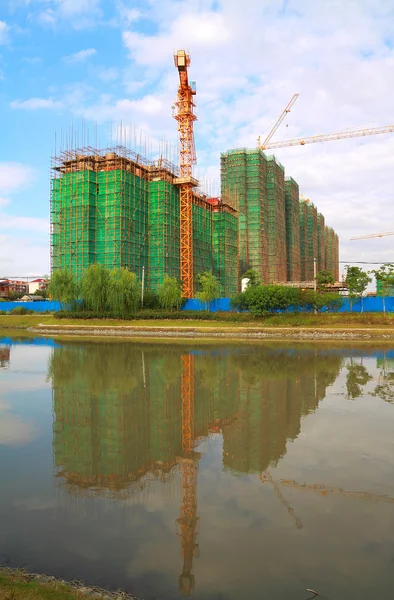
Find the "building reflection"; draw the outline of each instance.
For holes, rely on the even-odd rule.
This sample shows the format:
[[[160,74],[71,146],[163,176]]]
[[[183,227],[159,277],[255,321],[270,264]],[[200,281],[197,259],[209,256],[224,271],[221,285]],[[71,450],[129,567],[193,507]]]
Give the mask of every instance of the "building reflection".
[[[150,477],[168,478],[178,468],[181,476],[180,516],[177,520],[183,558],[183,568],[179,578],[179,589],[186,597],[194,590],[193,559],[198,554],[197,531],[198,519],[197,492],[200,454],[195,451],[196,442],[212,433],[221,433],[223,438],[223,463],[225,468],[238,472],[264,471],[285,454],[287,441],[295,439],[299,435],[301,418],[315,410],[325,395],[327,386],[334,382],[340,370],[342,358],[336,355],[323,356],[314,350],[295,351],[264,346],[230,351],[207,349],[191,352],[185,348],[168,346],[156,347],[114,343],[104,344],[89,343],[55,348],[50,363],[50,373],[53,389],[54,425],[54,457],[57,474],[62,486],[70,493],[121,496],[130,494],[134,485],[143,486]],[[283,499],[289,513],[294,514],[291,506]],[[302,526],[295,515],[297,526]]]
[[[10,364],[10,347],[4,346],[0,348],[0,369],[5,369],[9,368]]]
[[[54,349],[50,365],[53,388],[54,428],[54,459],[58,475],[65,484],[81,489],[94,488],[95,493],[123,491],[135,482],[142,482],[147,474],[165,476],[171,472],[183,450],[182,431],[182,377],[185,349],[175,347],[139,347],[119,343],[69,345]],[[285,454],[287,442],[298,437],[302,417],[314,411],[339,373],[342,357],[335,355],[323,355],[315,350],[294,351],[256,346],[219,355],[221,351],[207,350],[193,353],[193,376],[189,384],[193,386],[193,443],[213,432],[221,432],[223,437],[223,463],[226,468],[242,473],[259,472],[276,463]]]

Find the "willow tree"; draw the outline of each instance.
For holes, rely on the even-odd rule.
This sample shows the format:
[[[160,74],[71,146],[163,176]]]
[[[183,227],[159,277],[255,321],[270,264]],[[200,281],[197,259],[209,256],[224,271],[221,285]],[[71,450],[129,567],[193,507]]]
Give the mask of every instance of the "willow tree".
[[[176,309],[179,310],[182,304],[182,286],[180,281],[177,278],[166,275],[165,274],[163,282],[158,291],[158,295],[160,306],[165,309],[170,310]]]
[[[207,271],[202,273],[198,275],[197,279],[201,289],[196,293],[196,297],[202,302],[206,304],[206,308],[209,312],[211,302],[219,298],[220,296],[220,285],[217,279],[211,271]]]
[[[135,313],[138,309],[140,305],[141,289],[135,273],[131,272],[126,268],[116,268],[111,270],[109,276],[107,301],[109,310],[117,317]]]
[[[58,269],[53,271],[48,288],[48,294],[54,299],[60,302],[62,307],[68,307],[77,300],[78,294],[78,287],[72,272],[65,268],[66,269]]]
[[[98,264],[94,264],[89,266],[84,272],[81,281],[81,296],[85,306],[89,310],[100,312],[103,312],[107,309],[110,273],[108,269],[102,265]]]

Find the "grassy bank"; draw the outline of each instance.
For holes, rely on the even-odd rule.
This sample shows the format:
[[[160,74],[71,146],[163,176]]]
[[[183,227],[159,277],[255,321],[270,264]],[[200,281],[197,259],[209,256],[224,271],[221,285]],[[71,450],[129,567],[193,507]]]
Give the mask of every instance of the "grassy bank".
[[[38,326],[40,324],[47,325],[79,327],[96,327],[105,326],[118,327],[187,328],[227,328],[231,329],[244,328],[298,328],[361,329],[378,328],[383,330],[394,329],[394,314],[390,313],[385,316],[381,313],[346,313],[312,314],[306,313],[297,315],[293,314],[272,315],[264,318],[255,318],[251,317],[246,320],[244,314],[240,320],[218,320],[214,321],[192,320],[187,319],[183,320],[157,319],[152,320],[140,319],[131,321],[112,319],[58,319],[51,315],[8,315],[0,316],[0,329],[25,329]]]
[[[138,600],[133,596],[122,591],[112,592],[98,588],[88,587],[80,583],[69,584],[44,575],[37,575],[28,573],[22,570],[0,567],[0,600],[90,600],[94,599],[101,600],[131,600]]]
[[[79,591],[70,588],[63,584],[55,582],[49,582],[43,583],[38,580],[31,580],[29,576],[20,573],[8,571],[0,572],[0,600],[79,600],[86,599],[88,596]]]

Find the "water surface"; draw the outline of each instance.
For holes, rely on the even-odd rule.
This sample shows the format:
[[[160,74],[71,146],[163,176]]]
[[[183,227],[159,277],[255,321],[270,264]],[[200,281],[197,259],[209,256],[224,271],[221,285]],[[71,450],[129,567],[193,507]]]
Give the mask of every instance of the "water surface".
[[[190,594],[202,599],[307,599],[306,588],[312,588],[331,600],[368,599],[392,600],[394,583],[394,352],[384,347],[310,344],[183,345],[122,342],[63,342],[4,338],[0,343],[0,562],[104,587],[125,589],[140,597],[171,599]]]

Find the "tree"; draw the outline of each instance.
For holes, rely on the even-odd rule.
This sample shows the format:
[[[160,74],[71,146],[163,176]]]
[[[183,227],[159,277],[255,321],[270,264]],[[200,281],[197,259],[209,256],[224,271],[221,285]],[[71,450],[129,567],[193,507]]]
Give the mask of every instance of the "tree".
[[[263,316],[267,314],[286,310],[292,307],[299,307],[300,293],[299,289],[288,286],[274,285],[268,285],[264,286],[260,285],[259,286],[251,287],[244,292],[245,304],[254,316]]]
[[[182,304],[182,286],[180,281],[177,278],[166,275],[165,274],[163,282],[158,291],[158,295],[160,306],[165,309],[172,311],[174,309],[179,310]]]
[[[98,312],[103,312],[107,309],[108,298],[110,271],[102,265],[98,264],[92,264],[84,271],[81,281],[81,296],[86,308]]]
[[[350,363],[347,367],[348,372],[346,378],[347,399],[355,399],[363,394],[362,387],[366,385],[372,378],[372,377],[367,370],[362,364],[354,363],[351,357]]]
[[[212,301],[217,299],[220,295],[220,286],[217,278],[213,275],[212,271],[208,271],[202,273],[198,275],[197,279],[200,286],[201,290],[196,293],[196,297],[201,301],[204,302],[208,311],[210,310],[210,305]]]
[[[10,301],[14,301],[18,300],[24,296],[25,295],[24,292],[17,292],[13,290],[11,290],[10,292],[9,290],[8,300]]]
[[[363,311],[363,295],[368,285],[372,280],[367,273],[360,268],[356,266],[352,266],[346,265],[346,283],[348,287],[348,295],[350,299],[350,306],[352,311],[353,300],[357,298],[361,298],[362,304],[362,313]]]
[[[141,298],[141,289],[135,273],[130,272],[127,268],[114,268],[109,273],[107,296],[107,302],[109,310],[117,317],[122,317],[125,315],[134,313],[139,309]]]
[[[316,279],[317,286],[320,291],[326,291],[328,286],[334,284],[335,280],[331,272],[327,270],[322,270],[317,274]]]
[[[73,273],[67,269],[58,269],[53,271],[51,279],[48,288],[48,293],[51,297],[60,302],[62,307],[69,306],[78,299],[78,288]]]
[[[383,312],[386,313],[385,297],[389,296],[393,293],[394,287],[394,263],[385,263],[377,270],[373,270],[369,272],[374,274],[376,279],[377,287],[379,282],[381,282],[381,288],[383,300]]]
[[[337,292],[326,292],[322,293],[311,290],[302,290],[300,297],[300,305],[306,310],[313,310],[316,312],[322,312],[327,310],[332,312],[339,309],[343,303],[343,299]]]
[[[241,278],[241,280],[248,279],[248,281],[246,285],[246,288],[256,286],[261,284],[260,279],[258,274],[256,270],[252,269],[250,269],[245,272]]]

